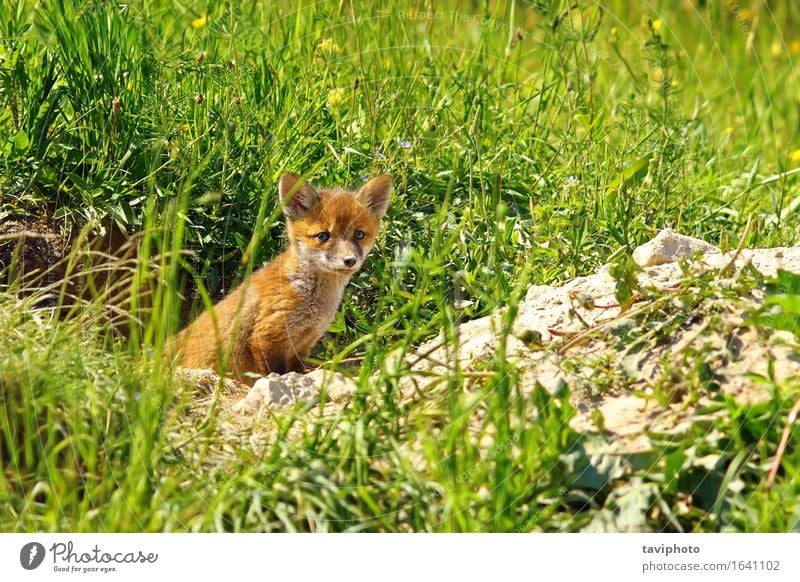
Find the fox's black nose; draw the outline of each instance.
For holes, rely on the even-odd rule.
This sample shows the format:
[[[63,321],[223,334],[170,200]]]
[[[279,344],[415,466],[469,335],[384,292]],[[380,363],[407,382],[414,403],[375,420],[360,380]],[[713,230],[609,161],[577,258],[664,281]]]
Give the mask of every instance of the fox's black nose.
[[[356,258],[352,256],[348,256],[343,259],[343,262],[345,266],[349,267],[353,267],[356,263]]]

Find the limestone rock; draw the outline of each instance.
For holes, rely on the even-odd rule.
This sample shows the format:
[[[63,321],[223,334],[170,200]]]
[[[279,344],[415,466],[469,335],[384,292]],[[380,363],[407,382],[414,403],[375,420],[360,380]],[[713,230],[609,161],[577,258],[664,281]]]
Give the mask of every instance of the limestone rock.
[[[258,379],[243,399],[234,405],[233,410],[241,414],[252,415],[259,413],[262,409],[270,405],[285,406],[298,402],[306,402],[311,401],[318,395],[313,379],[294,371],[284,375],[274,374]]]
[[[317,402],[323,390],[328,400],[338,403],[345,403],[355,391],[356,383],[339,373],[333,373],[322,369],[318,369],[306,374],[292,372],[282,375],[273,373],[256,381],[245,397],[233,406],[233,411],[245,415],[256,415],[266,408],[271,407],[285,407],[300,403],[309,404]]]
[[[662,230],[655,238],[634,250],[633,259],[640,267],[649,267],[674,262],[681,258],[689,258],[694,252],[709,253],[720,253],[718,248],[702,240],[676,233],[671,229],[667,228]]]

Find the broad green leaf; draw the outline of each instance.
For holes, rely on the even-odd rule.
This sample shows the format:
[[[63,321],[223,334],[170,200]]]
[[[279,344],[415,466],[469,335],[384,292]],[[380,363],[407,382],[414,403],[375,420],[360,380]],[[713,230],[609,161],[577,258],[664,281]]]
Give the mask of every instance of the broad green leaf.
[[[28,148],[30,142],[27,133],[21,130],[16,133],[14,140],[14,146],[16,150],[22,151]]]

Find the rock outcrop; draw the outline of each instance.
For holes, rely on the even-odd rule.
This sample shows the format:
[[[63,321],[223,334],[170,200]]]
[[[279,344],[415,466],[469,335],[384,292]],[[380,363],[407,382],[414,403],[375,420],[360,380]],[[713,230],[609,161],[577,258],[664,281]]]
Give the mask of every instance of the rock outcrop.
[[[699,317],[686,317],[686,324],[672,327],[668,341],[646,342],[633,350],[625,345],[626,330],[636,327],[636,318],[654,305],[654,300],[643,298],[624,312],[616,300],[617,283],[608,264],[595,273],[557,286],[532,286],[520,304],[511,330],[503,330],[504,311],[459,325],[457,345],[449,344],[442,334],[407,354],[399,354],[386,363],[402,372],[400,383],[401,399],[425,399],[426,391],[435,389],[456,367],[466,373],[487,369],[485,363],[495,357],[499,343],[505,341],[505,359],[519,370],[523,391],[530,391],[538,384],[553,392],[568,384],[578,413],[572,423],[575,430],[612,432],[632,451],[648,446],[645,429],[677,430],[687,409],[670,405],[670,394],[655,394],[655,387],[671,386],[679,392],[681,380],[671,381],[669,374],[680,374],[685,352],[701,350],[712,365],[715,385],[738,400],[755,401],[770,398],[764,384],[752,381],[753,374],[767,376],[770,361],[776,382],[800,373],[800,364],[780,332],[765,337],[743,323],[747,314],[759,306],[763,298],[757,289],[727,306],[722,296],[715,305],[715,324],[709,327],[700,305]],[[724,253],[706,242],[665,230],[633,253],[634,260],[643,268],[637,275],[639,288],[661,293],[662,301],[684,301],[677,295],[669,296],[686,278],[678,259],[700,258],[692,264],[697,273],[713,271],[734,276],[749,263],[765,276],[774,277],[779,269],[800,273],[800,247],[744,250]],[[304,374],[271,375],[258,381],[243,398],[229,404],[231,415],[243,422],[257,422],[266,412],[299,404],[313,405],[322,401],[322,414],[334,414],[346,406],[357,385],[343,374],[317,370]]]

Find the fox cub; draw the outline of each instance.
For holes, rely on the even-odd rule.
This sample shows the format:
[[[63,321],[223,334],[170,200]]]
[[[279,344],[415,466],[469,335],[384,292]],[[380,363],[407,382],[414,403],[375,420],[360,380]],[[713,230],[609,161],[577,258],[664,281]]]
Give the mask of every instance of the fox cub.
[[[389,205],[392,183],[390,175],[382,175],[371,180],[354,192],[337,189],[317,189],[294,174],[288,173],[281,175],[279,186],[288,236],[288,249],[263,267],[214,307],[213,312],[206,311],[175,337],[180,352],[179,366],[219,370],[219,361],[227,361],[226,370],[235,376],[250,372],[262,375],[303,370],[303,361],[328,328],[340,304],[345,287],[373,246],[380,222]]]

